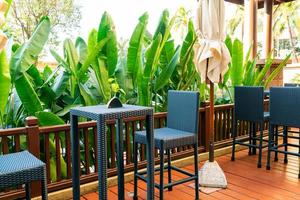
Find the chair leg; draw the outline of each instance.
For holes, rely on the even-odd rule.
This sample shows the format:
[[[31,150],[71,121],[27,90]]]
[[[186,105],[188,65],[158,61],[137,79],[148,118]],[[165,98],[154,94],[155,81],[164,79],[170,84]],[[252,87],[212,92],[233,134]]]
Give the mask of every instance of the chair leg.
[[[278,148],[277,149],[278,144],[278,125],[276,125],[275,128],[275,144],[277,150]],[[275,151],[275,156],[274,160],[275,162],[278,161],[278,153],[279,152]]]
[[[257,167],[260,168],[261,168],[262,153],[263,139],[263,128],[264,122],[261,122],[260,125],[260,137],[259,150],[259,154]]]
[[[44,175],[42,180],[41,181],[41,190],[42,200],[46,200],[48,199],[47,194],[47,184],[46,171],[46,167],[44,167]]]
[[[299,130],[299,148],[298,152],[300,155],[300,127]],[[299,178],[300,176],[300,169],[299,170]],[[300,166],[298,167],[300,168]]]
[[[253,139],[253,145],[255,145],[256,146],[257,142],[256,141],[257,133],[256,128],[256,124],[254,121],[253,126],[253,137],[256,139]],[[253,151],[252,154],[255,155],[256,155],[256,148],[257,147],[253,147]]]
[[[31,198],[31,194],[30,183],[26,183],[25,186],[26,200],[30,200]]]
[[[198,200],[199,200],[199,179],[198,164],[198,144],[195,144],[194,147],[194,167],[196,179],[195,180],[195,199]]]
[[[289,151],[288,150],[288,137],[287,139],[288,135],[287,128],[289,127],[284,127],[284,142],[285,152]],[[288,163],[287,153],[284,153],[284,162],[285,164]]]
[[[250,126],[249,139],[249,144],[253,144],[253,138],[252,135],[253,137],[253,132],[254,132],[252,124],[254,123],[250,122]],[[252,155],[252,148],[250,145],[249,148],[248,155]]]
[[[168,161],[168,183],[171,183],[172,181],[172,176],[171,172],[172,174],[171,169],[171,162],[170,149],[167,149],[167,155],[168,159],[167,157]],[[168,187],[168,191],[172,191],[172,186],[170,187]]]
[[[137,176],[138,168],[137,149],[138,145],[135,141],[133,147],[134,152],[133,155],[133,157],[134,161],[133,159],[134,163],[134,194],[133,199],[136,200],[138,199],[137,190],[137,183],[138,181]]]
[[[237,121],[233,120],[233,127],[232,125],[233,129],[233,139],[232,150],[232,154],[231,161],[234,161],[235,159],[235,147],[236,133],[236,122]]]
[[[298,152],[300,155],[300,128],[299,131],[299,148]],[[299,173],[299,178],[300,176],[300,172]],[[300,171],[300,169],[298,170]],[[300,168],[300,167],[299,166],[299,168]]]
[[[267,164],[266,169],[269,170],[270,170],[270,163],[271,155],[271,151],[273,140],[274,139],[273,136],[274,127],[273,125],[269,125],[269,136],[268,147],[267,160]]]
[[[160,200],[161,200],[165,199],[163,198],[164,186],[164,149],[163,145],[161,145],[160,150],[160,181],[159,188]]]

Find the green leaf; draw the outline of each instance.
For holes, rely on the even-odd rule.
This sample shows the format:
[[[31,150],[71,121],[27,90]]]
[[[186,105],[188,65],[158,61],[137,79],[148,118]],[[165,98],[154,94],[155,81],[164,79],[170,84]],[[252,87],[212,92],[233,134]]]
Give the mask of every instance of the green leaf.
[[[178,61],[180,54],[180,47],[178,46],[175,51],[175,53],[171,61],[166,68],[163,69],[161,73],[158,77],[155,83],[155,87],[154,88],[155,92],[156,92],[161,89],[168,83],[171,76],[175,69],[178,62]]]
[[[162,39],[162,35],[159,33],[158,35],[152,43],[149,48],[149,50],[146,56],[146,62],[144,70],[139,76],[138,86],[139,98],[139,102],[141,105],[145,105],[145,106],[150,104],[151,95],[150,92],[150,82],[152,79],[152,70],[156,68],[155,67],[156,63],[153,62],[158,59],[156,58],[159,57],[158,50],[159,52],[159,47]]]
[[[106,57],[106,61],[105,61],[107,69],[108,69],[109,76],[111,77],[114,75],[118,61],[118,57],[117,38],[115,28],[115,26],[111,17],[106,11],[102,16],[98,31],[98,42],[104,39],[110,34],[110,38],[107,42],[105,46],[103,47],[102,52]]]
[[[87,45],[84,40],[80,37],[79,37],[76,39],[75,46],[77,48],[79,56],[79,61],[82,65],[83,64],[87,57],[88,50],[87,47],[88,49]]]
[[[270,68],[271,68],[273,61],[273,60],[270,55],[266,58],[265,63],[265,64],[261,71],[260,71],[256,77],[255,82],[254,80],[254,84],[255,86],[262,85],[262,82]]]
[[[38,57],[38,56],[42,50],[44,45],[48,39],[48,38],[50,31],[50,21],[48,17],[43,17],[39,24],[36,28],[29,40],[26,42],[12,55],[10,63],[10,73],[12,80],[15,80],[23,76],[23,73],[27,71],[30,66],[35,63]]]
[[[55,94],[57,99],[58,98],[59,98],[66,89],[67,88],[70,77],[70,74],[68,72],[62,71],[64,72],[60,72],[57,77],[55,77],[53,84],[51,87],[51,88]]]
[[[84,100],[85,104],[85,106],[96,105],[97,103],[97,101],[94,96],[91,92],[86,85],[80,83],[79,85],[80,93]]]
[[[15,87],[19,97],[21,100],[24,107],[28,114],[34,116],[36,112],[42,111],[43,109],[42,104],[35,90],[30,82],[27,77],[26,73],[23,74],[25,75],[19,76],[20,77],[16,80],[15,81]]]
[[[242,84],[243,78],[243,56],[243,46],[242,42],[237,39],[235,39],[233,43],[232,50],[232,56],[230,74],[231,81],[233,86],[238,86]]]
[[[85,73],[87,73],[88,69],[92,63],[96,60],[101,50],[105,45],[110,38],[110,36],[111,38],[110,33],[106,38],[102,40],[95,44],[95,46],[93,48],[89,46],[94,44],[89,40],[89,45],[88,49],[89,49],[87,58],[86,59],[79,71],[78,74],[78,80],[82,80],[83,76],[84,78]]]
[[[153,37],[154,40],[160,33],[163,37],[164,36],[169,22],[169,13],[167,9],[164,9],[160,17],[159,23]]]
[[[285,58],[279,65],[269,76],[266,80],[264,86],[266,89],[270,83],[282,70],[286,65],[289,60],[291,56],[291,54],[289,54],[289,55],[285,57]]]
[[[64,42],[64,52],[66,60],[66,62],[68,65],[70,70],[75,77],[77,76],[78,68],[79,57],[77,53],[76,48],[74,44],[70,39],[66,39]]]
[[[135,28],[130,40],[129,45],[127,57],[127,72],[132,79],[134,86],[136,83],[138,74],[142,68],[143,63],[142,62],[142,52],[143,42],[147,24],[148,22],[148,14],[146,13],[139,18],[139,22]]]
[[[5,107],[7,103],[11,86],[11,81],[9,71],[9,67],[7,59],[5,50],[0,53],[0,92],[0,118],[4,113]]]
[[[109,77],[107,69],[105,68],[105,64],[103,60],[99,59],[91,65],[95,73],[98,84],[100,91],[98,92],[102,95],[104,102],[108,102],[110,98],[110,88]]]
[[[94,51],[94,47],[96,46],[97,42],[97,38],[98,34],[97,30],[93,29],[92,29],[89,34],[88,39],[88,53],[90,53]]]
[[[227,45],[227,47],[229,51],[231,56],[232,56],[232,48],[233,44],[232,46],[232,40],[229,35],[227,35],[225,41],[224,40],[226,47]]]
[[[66,123],[59,117],[55,114],[51,112],[39,111],[41,112],[36,112],[35,116],[38,118],[39,125],[42,126],[49,126],[62,125]]]
[[[38,87],[42,86],[44,81],[43,82],[42,76],[41,76],[39,71],[38,70],[35,65],[33,65],[27,70],[27,74],[30,75],[30,76],[34,82],[34,84]]]

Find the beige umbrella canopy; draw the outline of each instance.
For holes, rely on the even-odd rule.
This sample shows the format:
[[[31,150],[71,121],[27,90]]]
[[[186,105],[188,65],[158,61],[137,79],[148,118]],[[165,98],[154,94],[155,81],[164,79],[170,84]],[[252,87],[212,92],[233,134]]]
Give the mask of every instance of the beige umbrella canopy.
[[[196,22],[196,30],[198,34],[200,39],[198,45],[197,43],[195,58],[196,68],[198,72],[201,76],[201,80],[205,82],[206,77],[214,83],[218,83],[223,80],[224,75],[228,69],[228,64],[230,61],[230,54],[224,42],[225,36],[224,24],[225,14],[224,9],[225,5],[223,0],[201,0],[198,7],[197,11]],[[207,59],[209,60],[207,65]]]
[[[224,43],[225,35],[224,25],[225,21],[225,9],[224,0],[200,0],[198,9],[197,10],[196,25],[197,29],[197,33],[200,39],[195,48],[195,61],[197,72],[200,74],[202,82],[208,80],[210,84],[210,105],[209,124],[210,136],[209,159],[199,171],[199,180],[200,186],[211,187],[216,187],[227,188],[227,181],[223,171],[222,170],[214,159],[214,141],[213,143],[214,135],[214,83],[218,83],[222,81],[224,76],[228,69],[228,64],[231,58],[229,51]]]

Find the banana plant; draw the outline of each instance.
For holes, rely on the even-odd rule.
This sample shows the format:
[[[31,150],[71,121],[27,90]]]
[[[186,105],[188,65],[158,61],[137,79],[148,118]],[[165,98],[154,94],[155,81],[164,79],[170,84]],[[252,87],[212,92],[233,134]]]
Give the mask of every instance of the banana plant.
[[[5,50],[3,50],[0,54],[0,86],[1,84],[0,91],[0,122],[1,122],[0,126],[4,129],[6,125],[4,117],[5,112],[5,108],[7,104],[9,95],[11,88],[11,81],[9,71],[9,67]]]
[[[48,84],[44,82],[40,73],[35,66],[39,55],[48,39],[50,31],[50,21],[48,17],[43,17],[29,40],[21,46],[13,53],[9,63],[11,80],[12,84],[16,91],[17,95],[20,99],[26,115],[36,116],[39,120],[40,125],[44,126],[56,124],[64,124],[63,120],[53,113],[49,112],[44,112],[44,109],[47,109],[49,105],[49,100],[51,96],[55,95]],[[53,134],[50,138],[50,153],[51,155],[50,166],[52,173],[51,179],[56,180],[55,168],[56,164],[55,157],[55,150],[54,137]],[[66,164],[62,156],[60,156],[61,161],[62,177],[66,177]],[[64,137],[61,137],[61,141],[63,141]],[[43,98],[46,94],[47,98]]]
[[[263,86],[266,88],[270,83],[279,73],[287,63],[290,58],[291,54],[285,57],[284,59],[275,70],[271,72],[269,76],[267,76],[274,61],[270,54],[267,56],[265,64],[260,70],[256,65],[258,58],[250,59],[251,46],[248,50],[245,57],[244,56],[243,48],[243,44],[240,40],[236,39],[233,42],[230,37],[226,37],[225,43],[228,48],[232,58],[231,62],[229,65],[229,69],[225,76],[223,83],[218,85],[221,89],[225,88],[228,92],[231,98],[233,96],[232,93],[233,92],[232,88],[235,86],[242,86],[240,85],[249,86]]]

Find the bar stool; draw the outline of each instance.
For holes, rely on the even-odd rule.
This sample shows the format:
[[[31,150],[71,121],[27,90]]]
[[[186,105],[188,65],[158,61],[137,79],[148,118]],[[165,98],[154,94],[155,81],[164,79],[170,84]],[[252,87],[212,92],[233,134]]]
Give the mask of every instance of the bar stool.
[[[258,160],[257,167],[261,169],[262,149],[268,145],[263,145],[263,141],[269,141],[263,139],[263,132],[264,122],[269,119],[269,112],[264,112],[264,88],[262,87],[242,86],[244,87],[238,86],[240,87],[235,87],[234,94],[234,106],[233,129],[233,136],[232,155],[231,160],[234,161],[235,159],[235,145],[237,144],[249,147],[249,155],[256,154],[256,148],[260,149],[259,150]],[[238,121],[246,121],[250,122],[249,143],[246,143],[240,139],[237,139],[237,127]],[[255,124],[258,123],[260,128],[260,135],[258,138],[256,135],[256,129]],[[256,144],[256,141],[259,141],[259,144]]]
[[[155,187],[159,189],[160,193],[160,199],[163,200],[163,192],[167,187],[170,192],[173,186],[194,180],[195,182],[195,199],[199,199],[198,165],[198,118],[199,96],[199,92],[177,91],[168,91],[168,104],[167,123],[167,127],[156,129],[154,129],[154,139],[155,147],[159,149],[160,159],[160,167],[154,170],[156,171],[160,171],[160,184],[155,183]],[[194,149],[194,164],[195,172],[193,174],[171,165],[171,156],[170,150],[181,146],[192,145]],[[137,179],[144,181],[148,179],[144,176],[147,172],[142,173],[138,172],[137,155],[137,151],[138,143],[142,144],[146,144],[146,135],[145,131],[136,131],[134,139],[134,199],[137,199]],[[171,170],[175,170],[188,176],[189,177],[178,181],[172,181],[171,174]],[[168,184],[164,184],[164,169],[168,169]],[[166,150],[168,163],[166,167],[164,167],[164,154]]]
[[[287,127],[291,127],[300,128],[300,106],[299,102],[300,96],[300,88],[292,87],[272,87],[270,90],[270,123],[268,152],[267,161],[267,167],[266,165],[267,170],[270,170],[271,166],[270,164],[271,152],[274,151],[277,158],[277,153],[284,153],[284,163],[288,163],[288,159],[287,155],[292,155],[300,157],[300,144],[292,144],[288,142],[288,138],[292,138],[300,140],[300,136],[289,136],[288,134]],[[273,140],[274,136],[274,130],[275,126],[284,126],[283,139],[283,143],[281,144],[275,143],[277,142]],[[298,153],[287,150],[289,146],[295,147],[299,147]],[[300,165],[299,170],[298,178],[300,179]],[[275,138],[278,137],[278,133],[275,133]],[[284,150],[280,149],[284,146]]]
[[[41,181],[41,188],[42,200],[47,200],[47,194],[46,171],[46,165],[41,161],[27,151],[24,151],[16,153],[12,153],[0,156],[0,188],[6,188],[19,185],[21,184],[25,184],[26,200],[31,200],[30,189],[30,183],[33,181]]]

